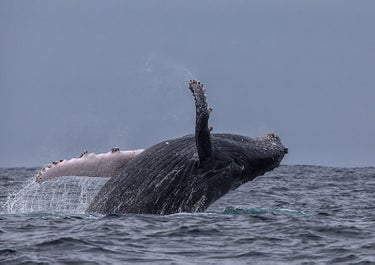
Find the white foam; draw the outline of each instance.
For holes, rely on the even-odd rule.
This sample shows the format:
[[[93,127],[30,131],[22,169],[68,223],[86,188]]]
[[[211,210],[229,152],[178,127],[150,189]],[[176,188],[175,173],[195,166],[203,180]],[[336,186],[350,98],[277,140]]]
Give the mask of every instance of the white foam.
[[[26,182],[24,186],[19,190],[9,195],[5,204],[4,211],[6,213],[13,214],[39,212],[48,213],[60,213],[83,214],[99,190],[105,183],[108,179],[102,178],[76,177],[64,177],[46,182],[41,185],[37,183],[32,179]]]

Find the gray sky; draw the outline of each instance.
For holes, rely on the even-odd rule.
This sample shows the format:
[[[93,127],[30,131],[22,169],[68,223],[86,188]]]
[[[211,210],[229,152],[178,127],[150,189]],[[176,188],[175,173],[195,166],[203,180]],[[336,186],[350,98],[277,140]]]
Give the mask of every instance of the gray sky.
[[[375,70],[375,1],[319,1],[282,1],[278,0],[240,1],[97,1],[90,0],[31,1],[1,0],[0,5],[0,167],[21,166],[40,166],[54,160],[78,156],[85,148],[90,152],[106,152],[115,145],[122,149],[145,148],[160,141],[194,132],[194,102],[187,87],[189,79],[198,78],[206,85],[209,105],[213,108],[210,123],[216,132],[232,132],[254,137],[270,132],[276,132],[290,151],[283,164],[309,164],[331,166],[375,166],[375,160]]]

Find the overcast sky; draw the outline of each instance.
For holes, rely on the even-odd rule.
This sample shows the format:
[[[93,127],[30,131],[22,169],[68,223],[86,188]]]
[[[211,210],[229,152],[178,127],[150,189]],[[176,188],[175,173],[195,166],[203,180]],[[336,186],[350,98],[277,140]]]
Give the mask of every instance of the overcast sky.
[[[213,109],[210,122],[216,132],[232,132],[254,137],[276,132],[290,151],[282,163],[349,167],[375,166],[375,1],[264,0],[254,1],[97,1],[90,0],[31,1],[0,0],[0,167],[21,166],[40,166],[57,159],[77,157],[85,148],[90,152],[106,152],[115,145],[123,149],[146,148],[163,140],[177,137],[194,132],[195,113],[193,100],[188,88],[188,80],[195,78],[200,79],[207,87],[208,103]]]

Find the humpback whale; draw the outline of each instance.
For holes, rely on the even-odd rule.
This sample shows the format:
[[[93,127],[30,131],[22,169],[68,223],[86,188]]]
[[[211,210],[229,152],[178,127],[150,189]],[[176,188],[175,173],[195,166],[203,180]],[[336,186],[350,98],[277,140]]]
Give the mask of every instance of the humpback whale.
[[[162,215],[183,212],[201,212],[205,210],[215,201],[231,190],[277,167],[288,150],[283,145],[276,134],[268,134],[264,137],[250,138],[242,135],[223,133],[211,133],[212,128],[208,124],[211,109],[208,107],[204,88],[202,83],[192,79],[189,84],[189,88],[194,98],[196,114],[195,133],[178,138],[164,141],[145,150],[123,151],[114,148],[110,153],[98,155],[83,153],[79,158],[53,163],[40,171],[36,178],[39,183],[47,179],[64,175],[78,175],[110,177],[95,197],[87,209],[89,213],[109,214],[116,213],[158,214]]]
[[[211,204],[229,191],[277,167],[287,151],[280,141],[279,137],[274,134],[269,134],[262,138],[252,139],[245,136],[230,134],[212,134],[208,122],[211,109],[208,108],[203,84],[193,79],[188,85],[195,100],[196,113],[195,134],[161,142],[145,150],[135,157],[122,167],[119,174],[111,178],[103,186],[86,211],[103,214],[122,213],[169,214],[180,212],[203,212]]]

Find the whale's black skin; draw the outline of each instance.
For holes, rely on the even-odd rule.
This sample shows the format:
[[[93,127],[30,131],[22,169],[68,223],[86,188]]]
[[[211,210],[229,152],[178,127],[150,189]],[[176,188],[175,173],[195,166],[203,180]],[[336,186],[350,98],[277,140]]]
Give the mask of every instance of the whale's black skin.
[[[196,81],[191,81],[189,87],[193,94],[196,102],[196,126],[195,135],[189,135],[179,138],[162,142],[147,149],[124,166],[119,175],[111,178],[101,189],[89,207],[87,211],[103,214],[122,213],[169,214],[180,212],[202,212],[212,203],[231,190],[277,167],[287,151],[275,134],[269,134],[263,138],[252,139],[244,136],[231,134],[211,134],[208,125],[209,112],[203,90],[203,85]]]

